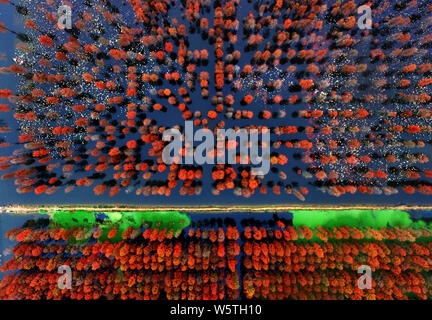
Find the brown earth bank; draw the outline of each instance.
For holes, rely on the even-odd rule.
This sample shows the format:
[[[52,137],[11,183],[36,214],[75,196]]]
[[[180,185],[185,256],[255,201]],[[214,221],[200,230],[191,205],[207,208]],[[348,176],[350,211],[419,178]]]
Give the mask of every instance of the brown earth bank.
[[[37,212],[44,210],[48,212],[52,212],[60,210],[68,210],[72,211],[79,210],[85,210],[97,212],[140,211],[174,211],[185,212],[208,213],[248,212],[285,212],[293,210],[383,210],[387,209],[408,210],[432,210],[432,206],[412,205],[371,205],[367,204],[363,205],[308,205],[286,204],[264,205],[223,205],[189,206],[179,205],[161,206],[125,205],[118,204],[116,205],[87,205],[13,205],[0,207],[0,214],[8,213],[23,214],[27,214]]]

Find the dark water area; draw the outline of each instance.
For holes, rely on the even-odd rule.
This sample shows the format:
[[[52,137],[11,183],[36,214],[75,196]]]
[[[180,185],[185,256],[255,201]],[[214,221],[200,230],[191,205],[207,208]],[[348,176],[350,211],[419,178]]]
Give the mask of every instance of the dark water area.
[[[189,204],[201,205],[224,204],[249,204],[253,205],[280,204],[298,204],[303,202],[294,196],[286,194],[277,195],[270,192],[265,195],[256,193],[249,198],[234,195],[231,191],[224,191],[218,196],[213,195],[211,191],[212,180],[211,173],[212,165],[203,165],[203,190],[200,196],[180,196],[176,187],[170,197],[160,196],[137,196],[134,189],[128,193],[122,190],[117,196],[111,197],[106,193],[100,196],[95,196],[91,187],[78,187],[66,195],[61,188],[53,195],[37,195],[33,193],[17,194],[13,180],[0,181],[0,188],[1,192],[0,205],[17,204],[110,204],[152,205]],[[284,153],[290,159],[288,167],[282,168],[288,176],[287,181],[309,188],[309,193],[306,198],[306,204],[332,204],[349,205],[354,203],[359,204],[398,205],[408,204],[427,205],[431,204],[430,196],[417,193],[412,195],[406,194],[399,189],[399,193],[391,196],[363,194],[359,192],[336,197],[323,193],[301,176],[294,173],[294,168],[306,169],[306,165],[299,160],[293,158],[294,151],[290,150]],[[13,26],[16,31],[23,31],[22,19],[17,17],[13,6],[1,6],[1,19],[5,24]],[[9,33],[1,36],[1,51],[5,53],[10,57],[14,56],[16,40],[13,34]],[[178,123],[181,118],[180,114],[155,114],[151,115],[157,120],[159,125],[171,126]],[[307,119],[289,117],[289,119],[274,119],[270,126],[284,125],[305,126],[312,125]],[[206,41],[202,41],[199,34],[191,34],[189,38],[192,48],[206,49],[211,52],[213,47]],[[287,114],[303,109],[307,109],[307,105],[303,102],[294,106],[266,106],[271,112],[286,108]],[[0,77],[0,87],[7,87],[12,88],[17,86],[16,78],[11,75]],[[244,17],[253,9],[253,5],[244,1],[239,7],[238,13],[239,17]],[[245,65],[249,62],[254,52],[244,52],[238,65]],[[4,119],[12,129],[18,129],[17,122],[13,119],[12,114],[7,114]],[[233,94],[236,101],[240,101],[244,91],[235,93],[231,92],[228,86],[224,86],[224,94]],[[249,124],[249,120],[226,120],[226,126]],[[0,156],[8,156],[16,146],[0,149]],[[428,144],[421,151],[432,158],[432,147]],[[200,101],[200,93],[198,89],[191,95],[192,101]],[[180,11],[173,11],[171,17],[176,17],[183,22]],[[122,13],[128,12],[119,0],[113,2],[121,8]],[[366,54],[370,47],[359,48],[359,56]],[[239,36],[238,48],[243,48],[246,41]],[[209,58],[208,70],[214,70],[214,60]],[[314,49],[326,48],[326,43],[315,44]],[[74,173],[73,179],[78,179],[84,177],[84,173]],[[0,66],[9,66],[11,61],[0,61]],[[210,85],[209,90],[210,98],[216,91]],[[265,81],[272,79],[272,72],[264,77]],[[267,181],[272,180],[272,172],[263,180]],[[322,32],[324,35],[328,30],[328,26],[324,25]],[[377,39],[384,40],[383,36],[377,34]],[[299,66],[299,71],[307,66],[304,64]],[[111,175],[113,171],[107,170],[107,176]],[[335,1],[327,1],[329,7]],[[376,107],[378,111],[382,107],[377,103]],[[13,140],[10,136],[12,132],[6,139]],[[291,138],[299,138],[294,134]],[[167,86],[173,90],[177,88]],[[397,1],[389,1],[393,4]],[[208,18],[212,19],[209,13]],[[291,81],[288,77],[287,82]]]

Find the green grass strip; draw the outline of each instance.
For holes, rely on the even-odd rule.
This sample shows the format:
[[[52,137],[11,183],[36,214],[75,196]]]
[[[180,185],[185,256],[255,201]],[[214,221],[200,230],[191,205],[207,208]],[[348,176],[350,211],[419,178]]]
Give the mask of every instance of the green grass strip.
[[[307,227],[312,228],[319,226],[327,228],[347,226],[350,227],[370,227],[378,229],[385,226],[398,227],[404,226],[409,227],[421,227],[426,225],[424,221],[413,222],[410,217],[409,213],[401,210],[386,209],[384,210],[297,210],[291,211],[293,214],[293,226],[299,226],[306,225]]]
[[[51,216],[51,226],[60,227],[66,229],[77,227],[89,229],[97,227],[101,227],[102,235],[98,240],[105,241],[111,229],[115,228],[119,229],[117,235],[110,240],[114,242],[122,241],[122,233],[129,227],[136,229],[143,227],[148,227],[157,228],[161,230],[166,229],[176,234],[185,228],[190,225],[191,221],[188,215],[175,211],[168,211],[164,212],[158,211],[110,212],[102,213],[108,217],[104,219],[103,223],[96,222],[96,213],[85,210],[79,210],[73,211],[61,210],[54,212]]]

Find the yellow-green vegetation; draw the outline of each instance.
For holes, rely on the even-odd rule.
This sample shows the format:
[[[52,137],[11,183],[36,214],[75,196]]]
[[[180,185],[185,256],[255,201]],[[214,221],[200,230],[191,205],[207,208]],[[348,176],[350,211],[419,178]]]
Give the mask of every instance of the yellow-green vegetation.
[[[421,221],[416,222],[412,221],[408,212],[401,210],[385,209],[387,210],[293,210],[293,226],[300,226],[305,225],[311,228],[318,226],[327,228],[334,227],[344,226],[361,228],[362,227],[371,227],[377,229],[384,227],[399,227],[403,226],[410,227],[420,227],[425,225],[425,222]]]
[[[123,232],[129,228],[136,229],[141,229],[142,227],[162,230],[166,229],[167,233],[178,234],[185,228],[190,225],[191,219],[186,215],[175,211],[155,212],[150,211],[118,212],[97,213],[85,210],[77,210],[73,211],[62,210],[54,212],[51,216],[50,226],[68,230],[72,228],[78,228],[90,230],[98,227],[102,230],[102,234],[99,240],[104,242],[108,237],[108,233],[115,227],[118,231],[116,235],[110,239],[113,242],[121,241]],[[102,214],[103,219],[99,220],[96,218]],[[42,209],[41,213],[45,213]]]

